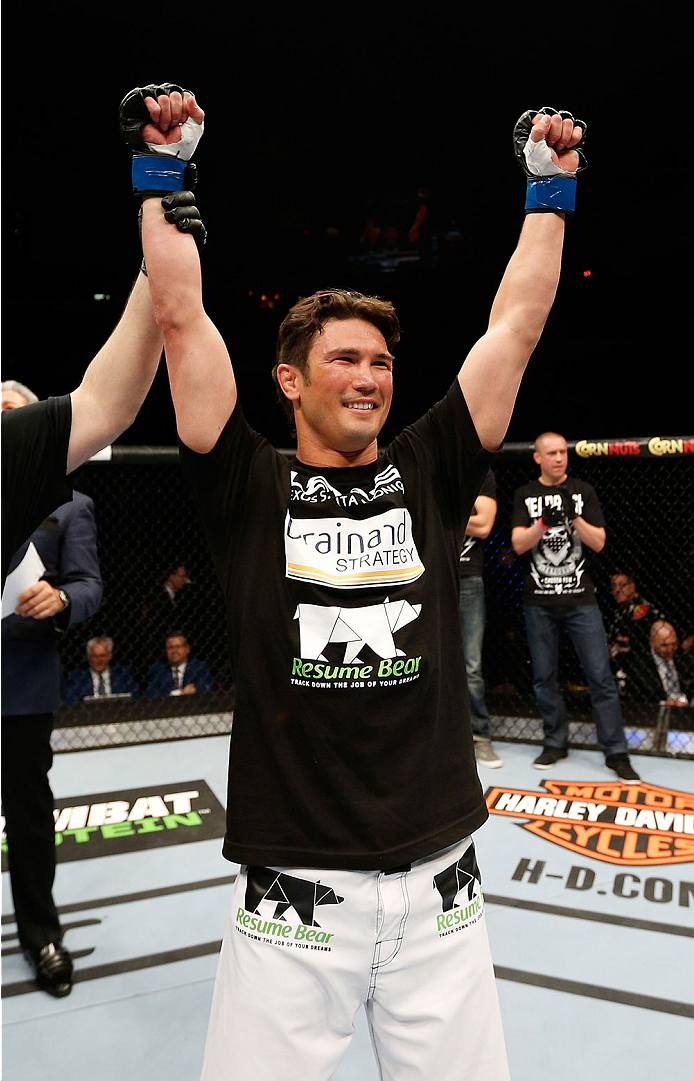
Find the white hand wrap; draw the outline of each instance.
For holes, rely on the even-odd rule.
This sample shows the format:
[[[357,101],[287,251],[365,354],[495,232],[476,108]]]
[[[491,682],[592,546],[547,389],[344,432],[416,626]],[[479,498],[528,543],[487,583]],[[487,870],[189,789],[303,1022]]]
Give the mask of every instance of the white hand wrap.
[[[189,116],[184,123],[180,125],[181,138],[178,142],[166,144],[150,143],[145,143],[153,156],[162,156],[176,158],[180,160],[189,161],[192,157],[204,131],[204,122],[199,124]]]
[[[537,142],[533,141],[531,137],[527,139],[523,152],[528,170],[535,176],[540,177],[556,176],[575,177],[576,173],[565,171],[553,163],[549,146],[544,138]]]

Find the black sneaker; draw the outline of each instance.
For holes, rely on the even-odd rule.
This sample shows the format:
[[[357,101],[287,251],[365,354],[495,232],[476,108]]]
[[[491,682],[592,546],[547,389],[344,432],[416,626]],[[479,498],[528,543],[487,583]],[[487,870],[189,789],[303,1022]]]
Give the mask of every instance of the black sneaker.
[[[541,770],[545,770],[550,768],[559,761],[568,758],[568,750],[550,747],[545,747],[540,755],[534,760],[533,764],[534,768]]]
[[[40,950],[25,951],[27,959],[34,969],[37,987],[56,997],[65,997],[72,991],[73,973],[72,959],[68,950],[60,943],[49,943]]]
[[[617,775],[625,784],[636,784],[640,782],[641,778],[634,770],[626,753],[618,753],[606,757],[606,767]]]

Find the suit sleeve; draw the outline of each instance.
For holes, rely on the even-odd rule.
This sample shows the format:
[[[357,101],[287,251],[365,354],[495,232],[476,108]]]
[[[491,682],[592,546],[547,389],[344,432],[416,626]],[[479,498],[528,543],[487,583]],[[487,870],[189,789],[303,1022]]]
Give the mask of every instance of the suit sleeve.
[[[150,667],[145,693],[146,697],[151,697],[168,696],[174,688],[172,675],[170,667],[162,662],[157,662]]]
[[[65,704],[73,704],[81,701],[87,695],[88,691],[91,693],[91,687],[87,690],[86,682],[84,673],[79,670],[74,670],[69,676],[66,683],[63,696],[63,700]]]
[[[124,682],[124,686],[123,688],[125,692],[129,692],[133,698],[140,698],[140,690],[136,683],[130,666],[125,666],[123,674]]]
[[[195,675],[194,682],[198,693],[208,692],[212,690],[212,679],[209,667],[206,661],[201,661]]]
[[[69,620],[67,625],[71,626],[88,618],[98,610],[103,594],[103,588],[97,556],[97,536],[93,501],[87,497],[78,500],[76,493],[63,538],[58,571],[58,587],[64,589],[70,597]]]

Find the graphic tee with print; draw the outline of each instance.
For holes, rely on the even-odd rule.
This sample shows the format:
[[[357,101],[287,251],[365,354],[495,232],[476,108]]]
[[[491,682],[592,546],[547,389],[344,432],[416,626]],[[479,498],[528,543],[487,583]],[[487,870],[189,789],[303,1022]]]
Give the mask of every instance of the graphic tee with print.
[[[459,571],[460,577],[482,577],[484,566],[484,542],[481,538],[465,535],[459,558]],[[485,477],[478,495],[497,500],[497,488],[495,475],[490,468]]]
[[[392,868],[428,855],[475,831],[487,817],[473,754],[458,607],[458,558],[469,513],[491,458],[481,447],[457,380],[444,399],[419,421],[405,429],[373,464],[352,468],[312,468],[281,454],[248,426],[238,404],[212,452],[198,455],[181,444],[181,458],[199,509],[226,601],[235,689],[224,856],[238,863],[354,869]]]
[[[546,605],[595,604],[595,593],[590,571],[590,550],[584,546],[565,514],[561,524],[550,528],[524,556],[524,603]],[[570,494],[576,514],[582,516],[589,524],[604,527],[605,523],[595,490],[589,483],[568,476],[562,486],[547,486],[535,480],[515,491],[511,527],[532,525],[541,518],[544,506],[562,507],[561,496],[556,489],[560,487]]]

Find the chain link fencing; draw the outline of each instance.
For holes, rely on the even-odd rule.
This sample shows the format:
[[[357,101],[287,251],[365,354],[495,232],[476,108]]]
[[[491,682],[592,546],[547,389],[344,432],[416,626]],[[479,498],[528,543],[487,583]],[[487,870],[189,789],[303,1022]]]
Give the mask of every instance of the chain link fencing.
[[[75,487],[94,499],[104,596],[100,611],[65,634],[61,647],[66,702],[57,713],[52,745],[57,752],[229,733],[233,717],[234,687],[226,636],[223,600],[203,535],[174,448],[115,447],[109,460],[88,462],[73,475]],[[694,757],[694,601],[691,570],[694,553],[694,438],[651,438],[569,442],[569,472],[595,486],[607,522],[607,545],[593,560],[593,575],[611,649],[613,669],[621,697],[628,748],[633,752]],[[523,617],[521,562],[510,546],[513,491],[537,475],[530,443],[505,445],[493,466],[497,481],[498,509],[494,528],[485,546],[485,589],[487,616],[484,649],[484,672],[493,739],[542,743],[542,724],[535,700]],[[570,745],[592,747],[597,743],[586,679],[567,637],[560,648],[560,678],[570,717]],[[87,641],[100,637],[113,639],[112,671],[128,666],[133,683],[109,697],[93,696],[90,679],[85,688]],[[170,693],[152,673],[166,662],[166,640],[175,633],[186,640],[192,657],[199,661],[194,693]],[[650,648],[653,621],[661,634],[676,635],[675,663],[686,704],[669,705]]]

